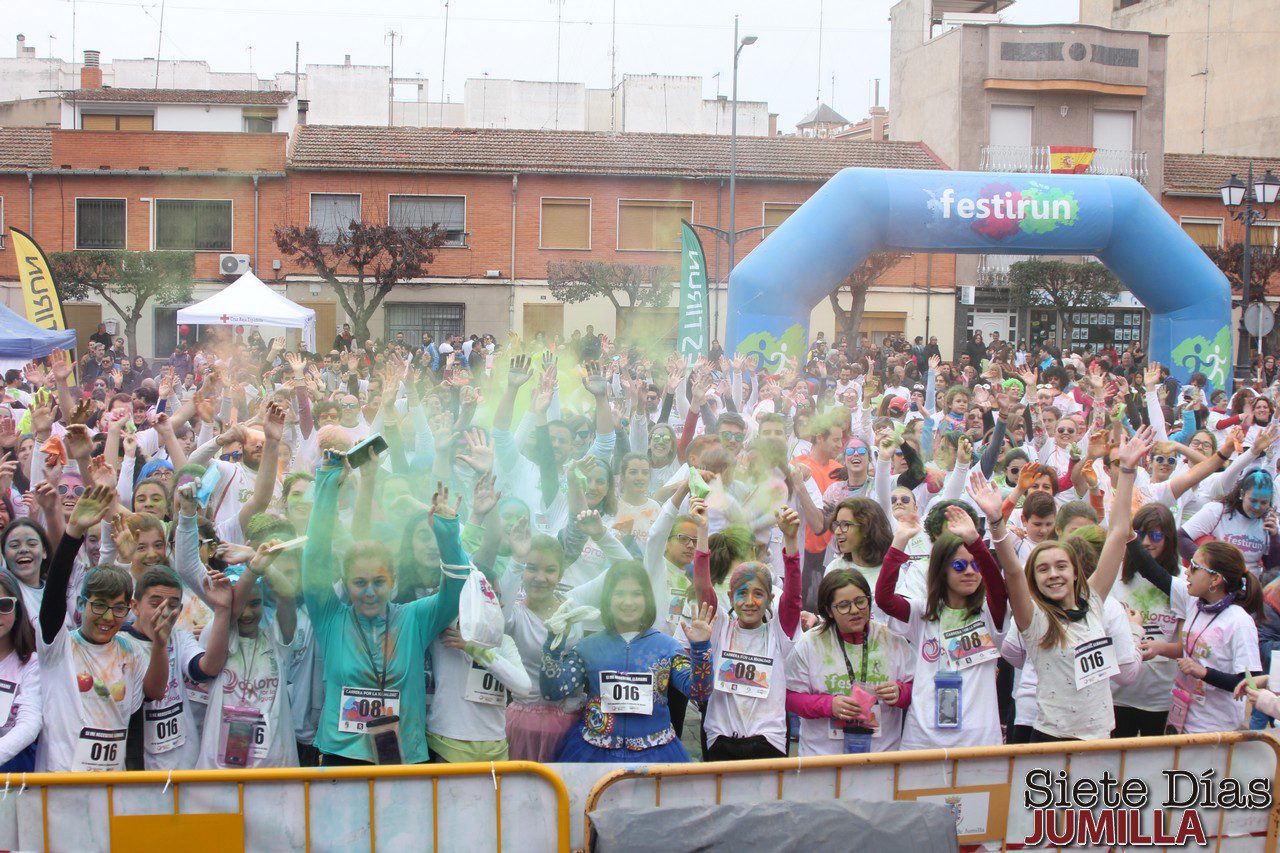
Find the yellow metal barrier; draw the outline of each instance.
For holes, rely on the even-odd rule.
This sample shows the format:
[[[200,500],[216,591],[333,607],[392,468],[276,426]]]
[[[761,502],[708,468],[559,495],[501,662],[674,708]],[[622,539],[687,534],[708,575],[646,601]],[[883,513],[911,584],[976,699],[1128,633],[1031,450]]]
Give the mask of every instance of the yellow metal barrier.
[[[921,794],[964,793],[965,786],[925,791],[902,790],[898,785],[903,766],[935,763],[943,767],[949,763],[953,783],[961,761],[998,760],[1007,761],[1007,784],[988,787],[1003,788],[1003,799],[994,796],[990,803],[1003,806],[1004,811],[996,817],[1000,835],[987,836],[990,840],[1001,839],[1001,850],[1010,849],[1010,842],[1003,834],[1008,812],[1008,789],[1013,785],[1015,760],[1031,756],[1061,756],[1069,773],[1071,756],[1116,753],[1117,777],[1122,783],[1125,779],[1125,758],[1129,752],[1173,748],[1175,759],[1172,769],[1177,770],[1181,750],[1198,747],[1228,747],[1225,774],[1230,774],[1232,755],[1237,744],[1256,743],[1268,746],[1276,759],[1264,851],[1275,853],[1280,832],[1280,741],[1264,732],[1241,731],[1222,733],[1124,739],[912,751],[727,762],[643,765],[612,771],[597,781],[585,799],[583,849],[590,851],[593,839],[590,815],[612,787],[626,780],[652,779],[654,783],[653,807],[663,806],[663,782],[707,776],[715,779],[714,803],[720,806],[724,777],[751,774],[776,776],[776,800],[786,798],[784,781],[791,776],[834,770],[834,797],[841,797],[841,771],[861,767],[892,767],[893,800],[914,799]],[[1218,809],[1216,850],[1222,844],[1225,810]],[[961,843],[978,843],[986,838],[960,836]],[[688,804],[688,799],[679,799],[679,804]]]
[[[440,850],[439,825],[440,807],[438,785],[441,777],[474,777],[492,781],[494,788],[494,850],[503,850],[502,791],[503,777],[518,775],[536,776],[551,785],[555,796],[556,851],[568,853],[570,846],[569,794],[563,780],[550,766],[532,762],[510,762],[317,768],[273,768],[245,770],[138,771],[134,772],[9,774],[5,780],[4,797],[19,789],[35,789],[41,794],[42,849],[49,850],[49,788],[106,788],[112,850],[164,850],[241,849],[244,844],[245,790],[255,785],[295,782],[302,784],[307,851],[312,848],[311,786],[316,783],[367,780],[369,793],[368,834],[370,852],[377,850],[377,828],[374,789],[376,783],[400,779],[431,779],[432,850]],[[182,814],[179,805],[183,785],[237,785],[238,811],[221,814]],[[172,790],[173,812],[164,814],[122,815],[115,812],[115,788],[122,786],[161,786]],[[473,823],[477,837],[486,829],[481,819]],[[530,849],[527,845],[517,843],[512,849]]]

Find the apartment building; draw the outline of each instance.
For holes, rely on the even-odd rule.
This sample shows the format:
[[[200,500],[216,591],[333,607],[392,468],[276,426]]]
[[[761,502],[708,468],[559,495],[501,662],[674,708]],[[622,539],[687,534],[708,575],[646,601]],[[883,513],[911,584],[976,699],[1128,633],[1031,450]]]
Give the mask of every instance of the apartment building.
[[[1128,31],[1163,33],[1168,35],[1165,107],[1166,121],[1166,150],[1177,153],[1205,153],[1232,156],[1268,156],[1276,150],[1275,140],[1280,133],[1280,79],[1274,74],[1277,12],[1275,0],[1080,0],[1081,23]]]
[[[1094,149],[1090,173],[1133,177],[1159,199],[1163,185],[1164,117],[1167,37],[1160,35],[1088,25],[1015,26],[1002,23],[999,13],[1013,4],[1013,0],[900,0],[891,10],[890,139],[920,139],[955,170],[1048,173],[1054,147]],[[963,256],[957,260],[957,285],[973,287],[973,305],[958,306],[956,335],[965,336],[978,329],[1010,339],[1052,339],[1057,331],[1052,313],[1011,309],[1006,291],[1008,268],[1021,257],[991,254]],[[1081,345],[1113,341],[1116,328],[1146,328],[1133,324],[1143,311],[1132,295],[1124,293],[1110,311],[1094,312],[1081,326]]]
[[[325,341],[344,320],[330,287],[280,253],[271,235],[275,225],[315,225],[325,232],[353,220],[441,225],[448,235],[426,279],[395,287],[371,325],[373,334],[471,332],[563,333],[588,325],[615,335],[622,324],[662,339],[673,335],[676,307],[618,314],[606,299],[566,306],[552,299],[546,282],[548,262],[582,259],[669,267],[676,278],[678,220],[727,229],[729,138],[719,136],[455,128],[376,128],[295,123],[298,104],[282,105],[276,132],[122,129],[119,124],[71,128],[0,128],[0,222],[31,232],[47,252],[99,249],[195,251],[194,302],[226,285],[222,265],[228,257],[318,313],[318,340]],[[918,143],[747,136],[738,142],[737,228],[758,228],[739,238],[736,255],[741,258],[841,167],[944,168],[943,164]],[[926,321],[939,332],[952,326],[954,257],[909,257],[886,274],[869,295],[864,329],[879,337],[890,331],[924,334]],[[148,306],[138,342],[143,355],[167,356],[174,343],[176,306]],[[723,333],[727,259],[724,244],[708,232],[703,235],[712,281],[712,307]],[[100,320],[118,322],[109,305],[68,303],[69,322],[87,336]],[[8,244],[0,248],[0,289],[8,306],[20,309],[15,260]],[[834,330],[832,311],[824,304],[813,311],[814,329]]]

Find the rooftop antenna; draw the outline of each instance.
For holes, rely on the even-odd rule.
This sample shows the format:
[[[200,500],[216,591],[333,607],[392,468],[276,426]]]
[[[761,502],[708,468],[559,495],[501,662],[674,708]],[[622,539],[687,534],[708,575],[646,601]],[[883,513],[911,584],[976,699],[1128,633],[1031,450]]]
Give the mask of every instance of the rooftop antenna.
[[[444,0],[444,6],[445,12],[443,34],[442,59],[442,67],[440,85],[440,101],[441,103],[439,112],[440,116],[439,126],[443,128],[443,117],[445,97],[445,80],[447,49],[448,24],[449,20],[449,0]]]
[[[295,41],[295,71],[294,75],[295,79],[294,84],[294,94],[296,99],[298,94],[299,88],[300,52],[300,41]]]
[[[384,40],[390,42],[390,67],[389,82],[388,105],[388,127],[394,126],[394,97],[395,75],[395,46],[398,39],[402,40],[402,34],[393,29],[389,29],[386,34]]]
[[[819,14],[817,64],[818,73],[817,94],[817,101],[821,103],[822,52],[823,42],[823,20],[824,4],[823,0],[819,0]]]
[[[246,47],[249,57],[249,72],[253,77],[254,73],[253,58],[254,46],[250,45]]]
[[[616,92],[617,88],[616,73],[616,13],[617,1],[613,0],[612,7],[611,47],[610,51],[611,63],[611,114],[610,119],[611,131],[616,131]]]
[[[557,10],[556,33],[556,78],[553,123],[553,128],[558,130],[560,97],[561,67],[561,37],[563,0],[552,0]]]
[[[159,88],[159,78],[164,21],[165,7],[165,1],[161,0],[161,6],[158,31],[156,55],[155,60],[155,73],[153,86],[154,90]],[[252,56],[251,54],[250,64],[252,70]]]

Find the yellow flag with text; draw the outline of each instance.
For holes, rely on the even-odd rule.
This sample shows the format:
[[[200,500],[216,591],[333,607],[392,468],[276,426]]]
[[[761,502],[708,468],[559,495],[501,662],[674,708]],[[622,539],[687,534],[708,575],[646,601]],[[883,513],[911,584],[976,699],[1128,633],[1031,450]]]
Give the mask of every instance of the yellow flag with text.
[[[10,227],[24,301],[27,319],[41,328],[51,330],[62,330],[66,329],[64,314],[47,259],[37,243],[25,233]]]

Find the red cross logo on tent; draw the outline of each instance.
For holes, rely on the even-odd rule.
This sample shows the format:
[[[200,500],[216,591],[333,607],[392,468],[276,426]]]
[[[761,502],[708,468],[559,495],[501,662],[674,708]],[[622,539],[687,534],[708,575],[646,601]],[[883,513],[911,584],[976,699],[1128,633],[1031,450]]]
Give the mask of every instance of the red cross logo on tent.
[[[219,318],[221,323],[225,324],[227,323],[229,319],[228,315],[224,314]]]

